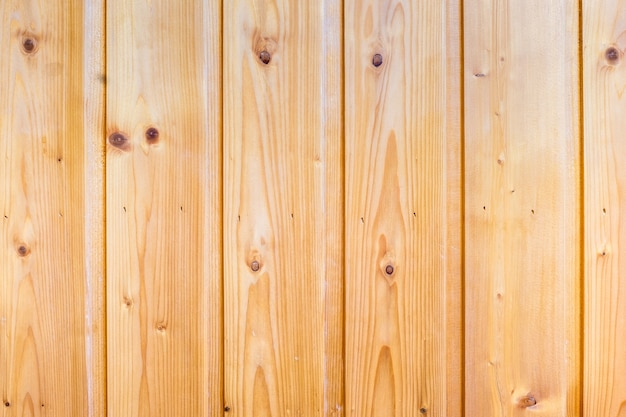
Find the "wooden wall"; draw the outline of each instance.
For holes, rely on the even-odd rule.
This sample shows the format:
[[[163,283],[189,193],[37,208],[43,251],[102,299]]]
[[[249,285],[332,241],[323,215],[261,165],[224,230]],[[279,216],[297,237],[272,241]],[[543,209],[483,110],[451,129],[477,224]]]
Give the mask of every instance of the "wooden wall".
[[[0,273],[0,416],[177,417],[217,416],[258,417],[474,417],[626,417],[626,243],[626,123],[623,93],[626,86],[626,0],[177,0],[70,0],[66,1],[0,0]]]

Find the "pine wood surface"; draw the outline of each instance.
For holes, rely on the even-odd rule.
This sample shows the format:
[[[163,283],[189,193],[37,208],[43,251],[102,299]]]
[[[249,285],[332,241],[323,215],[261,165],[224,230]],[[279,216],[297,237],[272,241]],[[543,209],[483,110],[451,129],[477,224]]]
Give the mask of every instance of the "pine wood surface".
[[[465,314],[466,414],[478,416],[580,416],[580,347],[581,219],[578,44],[578,9],[575,1],[526,1],[522,2],[466,1],[464,5],[465,78],[464,99],[465,123],[465,275],[466,295]]]
[[[0,405],[0,417],[27,416],[194,416],[297,417],[461,416],[626,417],[626,334],[622,256],[626,148],[622,143],[626,2],[622,0],[543,1],[449,0],[233,0],[177,1],[153,0],[65,1],[0,0]]]
[[[601,2],[583,1],[583,77],[585,155],[584,198],[585,222],[585,276],[584,375],[583,408],[585,416],[626,416],[626,305],[626,273],[623,266],[626,250],[621,244],[626,237],[626,228],[623,221],[626,204],[626,146],[624,142],[626,101],[622,97],[626,81],[626,74],[623,62],[626,45],[626,2],[610,0]]]
[[[224,156],[224,267],[225,405],[232,416],[296,416],[341,415],[342,407],[342,222],[341,208],[342,194],[340,2],[332,0],[317,2],[234,0],[224,4]]]
[[[345,281],[346,305],[346,416],[461,416],[460,327],[460,212],[460,122],[458,93],[460,60],[459,27],[451,24],[460,11],[458,2],[364,1],[346,0],[345,11],[346,236]]]
[[[171,416],[190,417],[223,415],[222,386],[221,156],[221,67],[219,63],[221,48],[220,2],[129,1],[112,0],[107,2],[107,160],[106,166],[108,403],[110,416]]]
[[[104,274],[103,159],[101,143],[103,127],[104,86],[100,80],[103,72],[104,44],[93,35],[103,32],[103,4],[94,2],[88,9],[81,1],[57,2],[3,1],[0,5],[0,77],[0,206],[1,210],[0,295],[0,416],[105,416],[104,341]],[[93,49],[84,48],[86,42],[92,42]]]

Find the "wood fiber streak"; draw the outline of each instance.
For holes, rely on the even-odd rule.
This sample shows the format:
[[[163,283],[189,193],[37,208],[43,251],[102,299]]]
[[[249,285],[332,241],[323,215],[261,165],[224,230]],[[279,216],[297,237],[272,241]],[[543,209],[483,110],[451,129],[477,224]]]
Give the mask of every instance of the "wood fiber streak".
[[[583,416],[626,417],[626,296],[626,245],[622,245],[626,238],[626,146],[624,142],[626,101],[622,96],[626,85],[626,68],[623,62],[626,49],[626,2],[615,0],[597,2],[585,0],[583,4],[583,77],[585,157],[584,195],[585,225],[585,280],[584,369]]]
[[[103,132],[104,86],[97,81],[103,65],[103,45],[94,40],[95,50],[86,51],[85,43],[92,38],[91,34],[103,30],[103,4],[95,1],[88,6],[81,1],[56,2],[4,1],[0,3],[0,138],[0,371],[0,416],[105,416],[103,295],[104,249],[102,136]]]
[[[578,3],[574,1],[470,1],[464,2],[465,156],[466,362],[465,411],[468,416],[580,416],[580,345],[581,213],[578,41]]]
[[[225,404],[231,416],[340,416],[343,408],[342,277],[343,243],[342,205],[343,201],[341,91],[341,2],[334,0],[304,2],[293,0],[233,0],[224,4],[224,263]]]
[[[106,180],[107,236],[108,399],[110,416],[171,416],[190,417],[223,415],[222,377],[221,158],[221,2],[216,0],[199,2],[108,0],[107,5],[107,168]]]
[[[461,281],[460,92],[459,2],[454,1],[345,0],[345,21],[346,227],[346,416],[461,416]]]

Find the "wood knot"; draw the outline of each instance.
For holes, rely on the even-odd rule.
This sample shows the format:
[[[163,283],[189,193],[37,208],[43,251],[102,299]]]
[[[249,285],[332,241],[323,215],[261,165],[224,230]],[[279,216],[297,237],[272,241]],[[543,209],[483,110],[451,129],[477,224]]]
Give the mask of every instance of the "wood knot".
[[[159,136],[159,132],[156,128],[152,127],[151,127],[146,130],[145,135],[146,140],[150,143],[154,143],[158,140]]]
[[[395,271],[394,266],[390,264],[388,264],[385,268],[385,273],[389,276],[393,275]]]
[[[260,267],[260,265],[259,261],[255,260],[253,261],[252,261],[250,265],[250,269],[254,272],[255,272],[259,271]]]
[[[129,143],[128,139],[126,135],[120,132],[113,132],[109,137],[109,143],[116,148],[123,150],[128,150],[130,146]]]
[[[605,50],[605,52],[604,56],[608,64],[612,65],[616,65],[619,61],[621,54],[620,50],[614,46],[611,46]]]
[[[383,56],[379,53],[377,53],[373,55],[372,61],[372,65],[377,68],[381,66],[383,63]]]
[[[534,406],[537,404],[537,401],[533,395],[529,394],[519,399],[518,404],[520,408],[526,408]]]
[[[30,254],[30,248],[23,244],[20,244],[17,248],[17,252],[20,257],[25,257]]]
[[[22,39],[21,43],[22,51],[26,54],[30,55],[36,53],[37,51],[38,42],[35,38],[28,36],[24,36]]]
[[[259,59],[263,64],[268,65],[271,60],[271,55],[268,51],[264,50],[259,53]]]
[[[128,308],[132,307],[133,303],[133,299],[129,296],[124,296],[123,298],[123,302],[126,307]]]

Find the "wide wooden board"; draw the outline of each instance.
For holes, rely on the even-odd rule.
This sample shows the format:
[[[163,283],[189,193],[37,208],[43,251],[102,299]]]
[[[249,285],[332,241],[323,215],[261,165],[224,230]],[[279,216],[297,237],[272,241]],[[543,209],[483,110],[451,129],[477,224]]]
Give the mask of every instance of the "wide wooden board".
[[[104,3],[76,1],[60,2],[4,1],[0,3],[0,141],[0,351],[0,416],[105,416],[104,285],[104,241],[103,146],[104,86],[102,82],[105,46],[98,35],[103,33]]]
[[[623,62],[626,49],[626,2],[615,0],[592,1],[584,0],[583,5],[583,77],[585,158],[584,195],[585,225],[585,248],[584,291],[585,295],[583,415],[626,417],[626,272],[624,265],[626,258],[626,211],[626,143],[623,136],[626,131],[626,99],[622,96],[626,85],[626,67]]]
[[[107,159],[106,165],[108,402],[110,416],[171,416],[190,417],[223,415],[222,377],[221,138],[221,1],[151,1],[109,0],[107,4]]]
[[[469,0],[464,3],[465,232],[466,344],[465,413],[477,416],[580,416],[581,236],[581,169],[578,50],[578,3],[570,0],[487,1]]]
[[[460,81],[459,3],[455,1],[345,0],[345,13],[346,235],[346,416],[460,416],[462,399],[461,300],[461,191]]]
[[[225,410],[232,416],[340,416],[343,408],[342,279],[342,204],[343,200],[341,98],[341,1],[233,0],[224,4],[224,262]]]

